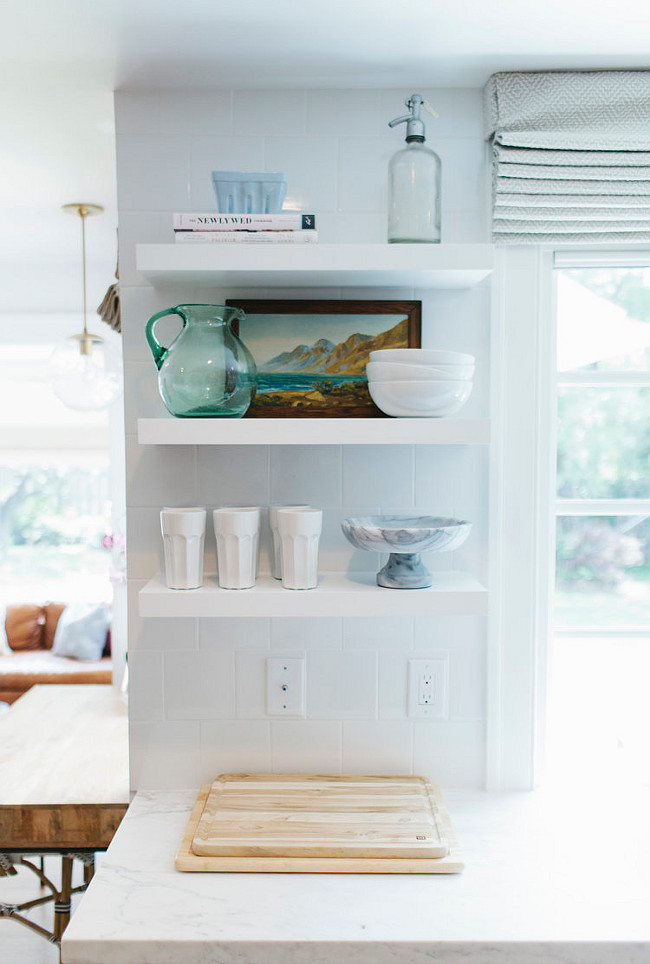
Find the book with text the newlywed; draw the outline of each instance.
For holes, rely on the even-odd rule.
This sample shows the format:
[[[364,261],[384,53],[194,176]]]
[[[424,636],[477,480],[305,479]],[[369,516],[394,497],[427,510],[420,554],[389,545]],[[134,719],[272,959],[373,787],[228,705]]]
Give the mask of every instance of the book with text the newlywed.
[[[175,230],[175,243],[204,244],[226,243],[247,244],[315,244],[318,240],[318,232],[314,230],[303,231],[299,230],[247,231],[238,230],[232,231],[207,231]]]
[[[205,231],[249,231],[253,232],[268,231],[303,231],[314,230],[316,225],[315,215],[298,212],[281,212],[274,214],[251,213],[247,214],[226,214],[214,213],[204,214],[178,213],[173,215],[173,227],[175,231],[188,231],[192,232]]]

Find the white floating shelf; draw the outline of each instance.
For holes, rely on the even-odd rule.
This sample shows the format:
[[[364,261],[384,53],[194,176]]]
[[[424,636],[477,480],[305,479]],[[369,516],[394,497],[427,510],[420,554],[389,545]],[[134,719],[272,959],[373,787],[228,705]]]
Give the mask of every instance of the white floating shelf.
[[[342,444],[487,444],[489,440],[489,419],[426,418],[314,419],[307,418],[253,419],[202,418],[192,419],[164,417],[138,419],[138,440],[140,444],[171,445],[193,445]]]
[[[493,249],[491,245],[473,244],[444,245],[426,244],[361,244],[259,245],[206,243],[202,244],[136,244],[136,268],[154,285],[162,286],[182,282],[214,284],[224,286],[281,286],[285,287],[398,286],[425,288],[458,289],[470,288],[488,276],[493,268]]]
[[[460,572],[436,572],[434,585],[430,589],[398,590],[381,588],[376,585],[374,573],[343,573],[329,572],[321,575],[317,589],[306,591],[292,591],[283,589],[280,582],[267,575],[258,577],[255,587],[247,590],[225,590],[218,587],[215,576],[206,577],[206,584],[199,589],[183,591],[168,589],[159,575],[155,577],[139,592],[139,610],[142,617],[295,617],[411,615],[484,615],[487,610],[487,589],[471,576]]]

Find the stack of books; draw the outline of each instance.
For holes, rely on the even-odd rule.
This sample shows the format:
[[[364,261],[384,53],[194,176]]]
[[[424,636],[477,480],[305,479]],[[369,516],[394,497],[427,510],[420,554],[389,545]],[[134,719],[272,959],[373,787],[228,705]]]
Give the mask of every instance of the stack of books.
[[[272,243],[289,244],[314,243],[318,241],[314,215],[297,212],[283,212],[275,214],[173,214],[174,241],[182,243]]]

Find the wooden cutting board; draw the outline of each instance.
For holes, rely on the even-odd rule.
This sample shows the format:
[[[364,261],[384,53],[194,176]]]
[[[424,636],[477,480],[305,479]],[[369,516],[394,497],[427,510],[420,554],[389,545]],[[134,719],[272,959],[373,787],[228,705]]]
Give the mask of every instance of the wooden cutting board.
[[[178,870],[189,871],[326,872],[454,873],[462,869],[451,827],[437,788],[422,777],[337,776],[258,774],[224,774],[201,790],[175,863]]]

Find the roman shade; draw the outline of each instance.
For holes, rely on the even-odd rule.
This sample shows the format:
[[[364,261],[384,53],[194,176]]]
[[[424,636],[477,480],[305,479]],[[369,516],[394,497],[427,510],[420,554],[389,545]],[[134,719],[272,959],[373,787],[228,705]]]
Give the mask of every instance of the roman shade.
[[[495,243],[621,242],[650,241],[650,70],[627,71],[571,71],[496,73],[485,86],[486,137],[491,141],[493,154],[493,239]]]

